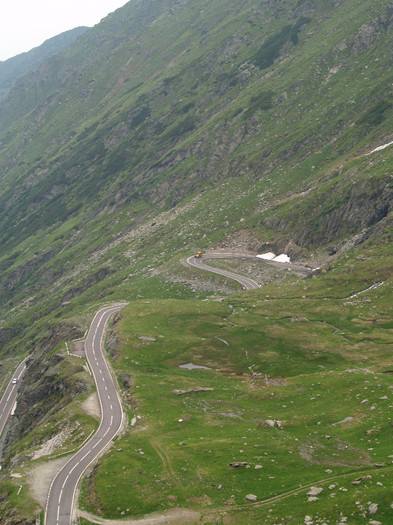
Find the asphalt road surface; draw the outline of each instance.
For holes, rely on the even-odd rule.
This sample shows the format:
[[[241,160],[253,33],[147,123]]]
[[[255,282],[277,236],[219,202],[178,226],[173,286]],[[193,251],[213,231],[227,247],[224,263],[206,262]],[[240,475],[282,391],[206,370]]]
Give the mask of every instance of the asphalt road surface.
[[[304,275],[308,275],[314,271],[310,268],[290,263],[283,263],[275,261],[266,260],[258,257],[241,254],[227,253],[220,253],[210,254],[208,253],[199,258],[192,256],[187,259],[187,263],[194,267],[215,273],[235,280],[244,286],[245,289],[256,289],[260,288],[260,285],[251,279],[234,273],[207,265],[205,261],[209,259],[237,259],[271,265],[279,268],[293,271]]]
[[[204,254],[201,258],[197,258],[194,256],[192,256],[187,259],[187,263],[192,266],[201,269],[224,276],[237,281],[247,290],[256,289],[260,287],[255,281],[249,278],[239,275],[235,273],[224,270],[207,265],[204,261],[211,258],[242,258],[238,256],[226,254],[218,255],[208,254]]]
[[[19,365],[15,371],[0,401],[0,437],[6,425],[11,412],[16,400],[17,393],[20,386],[20,382],[26,368],[26,362],[28,358],[25,358]],[[15,379],[17,379],[16,383],[11,382]]]
[[[125,305],[116,305],[99,310],[94,318],[89,330],[85,344],[86,356],[96,383],[101,407],[101,422],[99,428],[89,441],[74,455],[70,459],[53,480],[49,489],[45,513],[44,525],[71,525],[73,519],[74,501],[76,491],[79,481],[88,466],[92,464],[97,457],[101,455],[121,429],[123,418],[123,413],[120,399],[103,353],[104,332],[110,316],[121,309]]]

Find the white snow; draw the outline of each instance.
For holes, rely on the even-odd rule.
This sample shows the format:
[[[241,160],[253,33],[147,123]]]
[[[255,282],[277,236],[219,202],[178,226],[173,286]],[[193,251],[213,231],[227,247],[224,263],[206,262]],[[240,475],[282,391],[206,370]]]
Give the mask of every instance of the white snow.
[[[285,254],[280,254],[280,255],[274,258],[273,260],[277,262],[285,263],[289,263],[290,261],[290,257]]]
[[[268,253],[260,254],[256,255],[256,257],[267,260],[273,260],[276,256],[275,254],[271,252],[266,252]]]
[[[388,143],[380,146],[371,151],[372,152],[367,153],[367,155],[369,155],[373,153],[384,149],[389,146],[393,144],[393,141],[392,141]]]

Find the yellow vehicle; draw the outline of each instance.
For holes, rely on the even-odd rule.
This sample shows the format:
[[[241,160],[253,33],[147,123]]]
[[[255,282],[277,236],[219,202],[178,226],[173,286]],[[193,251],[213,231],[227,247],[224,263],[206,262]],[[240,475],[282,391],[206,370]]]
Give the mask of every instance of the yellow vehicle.
[[[203,253],[202,251],[198,251],[198,252],[199,253],[195,254],[195,258],[202,258],[203,254]]]

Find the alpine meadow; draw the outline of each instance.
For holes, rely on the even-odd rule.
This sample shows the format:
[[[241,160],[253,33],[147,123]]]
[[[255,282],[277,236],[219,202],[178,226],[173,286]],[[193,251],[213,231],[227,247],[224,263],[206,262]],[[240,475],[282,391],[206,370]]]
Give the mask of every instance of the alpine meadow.
[[[387,525],[393,523],[393,0],[132,0],[91,28],[76,28],[27,53],[0,63],[0,519],[2,525],[176,524],[231,525]],[[60,495],[52,510],[58,483]]]

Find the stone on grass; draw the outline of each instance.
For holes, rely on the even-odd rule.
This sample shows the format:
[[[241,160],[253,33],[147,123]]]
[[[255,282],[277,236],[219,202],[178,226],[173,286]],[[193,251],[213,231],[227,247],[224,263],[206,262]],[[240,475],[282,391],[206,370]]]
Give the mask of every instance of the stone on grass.
[[[263,466],[261,465],[255,465],[255,469],[258,470],[263,468]]]
[[[315,496],[310,496],[307,501],[310,502],[314,502],[319,500],[319,498]]]
[[[364,478],[362,479],[358,479],[352,482],[353,487],[354,486],[357,486],[361,484]]]
[[[247,501],[251,501],[253,502],[257,501],[257,496],[253,494],[249,494],[245,496],[245,498]]]
[[[372,503],[371,505],[370,503],[368,510],[369,514],[373,515],[377,513],[378,509],[378,504]]]
[[[323,488],[317,487],[311,487],[311,488],[308,493],[307,491],[307,496],[317,496],[323,492]]]
[[[245,467],[249,464],[246,462],[233,462],[228,465],[232,468],[236,468]]]

